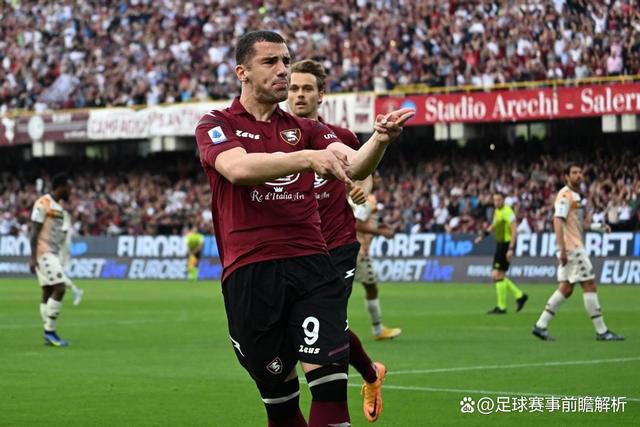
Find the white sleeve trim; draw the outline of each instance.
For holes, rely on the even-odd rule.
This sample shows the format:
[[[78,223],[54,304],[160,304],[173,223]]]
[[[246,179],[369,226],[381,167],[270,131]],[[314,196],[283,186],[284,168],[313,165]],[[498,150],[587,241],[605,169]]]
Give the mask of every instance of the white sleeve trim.
[[[34,206],[34,207],[32,211],[31,220],[31,221],[40,223],[44,223],[46,216],[46,211],[39,203]]]
[[[566,219],[568,216],[569,211],[569,207],[568,203],[564,200],[559,200],[561,201],[556,202],[554,206],[554,216],[556,217],[560,217]]]

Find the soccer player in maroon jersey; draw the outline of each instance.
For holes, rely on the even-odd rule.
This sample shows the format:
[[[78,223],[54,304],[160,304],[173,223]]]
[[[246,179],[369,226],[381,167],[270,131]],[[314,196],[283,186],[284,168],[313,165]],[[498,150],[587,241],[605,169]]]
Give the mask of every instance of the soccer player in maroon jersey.
[[[358,254],[360,247],[356,235],[356,223],[352,209],[347,199],[347,192],[345,184],[337,180],[329,180],[316,175],[314,185],[319,207],[322,234],[327,244],[332,261],[345,282],[350,296],[354,280]],[[324,95],[326,75],[323,65],[316,61],[308,59],[293,64],[289,88],[288,107],[294,115],[324,122],[318,111]],[[362,376],[365,382],[362,390],[363,398],[363,411],[367,419],[372,422],[377,420],[382,410],[381,386],[386,374],[386,367],[380,362],[373,363],[365,351],[357,335],[350,329],[348,329],[350,346],[349,362]],[[356,150],[360,147],[360,142],[352,131],[342,127],[326,124],[341,140],[345,144]],[[372,179],[370,175],[351,189],[352,197],[359,204],[365,203],[372,184]]]
[[[346,325],[347,290],[332,263],[320,227],[320,219],[313,185],[315,172],[324,177],[334,177],[348,184],[370,175],[380,161],[388,144],[400,134],[404,122],[413,115],[413,110],[403,109],[376,118],[374,137],[357,151],[345,146],[330,129],[318,122],[292,116],[279,108],[278,103],[287,99],[290,70],[290,52],[281,36],[270,31],[256,31],[241,36],[236,47],[236,74],[241,83],[241,95],[225,110],[213,110],[203,116],[196,128],[196,137],[202,165],[208,177],[212,193],[213,223],[223,269],[222,288],[230,336],[238,360],[254,379],[266,408],[269,426],[307,426],[299,407],[299,385],[295,366],[300,360],[312,395],[309,426],[350,425],[347,402],[347,381],[349,344]]]

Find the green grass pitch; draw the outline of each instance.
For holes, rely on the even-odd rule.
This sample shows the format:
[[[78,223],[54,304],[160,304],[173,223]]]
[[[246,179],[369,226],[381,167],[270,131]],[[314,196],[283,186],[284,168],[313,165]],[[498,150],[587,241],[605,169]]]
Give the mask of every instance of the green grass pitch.
[[[628,339],[624,342],[596,342],[590,320],[584,311],[580,289],[561,309],[550,327],[557,342],[540,342],[529,332],[555,285],[522,286],[531,298],[522,313],[513,313],[513,300],[507,316],[489,316],[484,313],[496,303],[492,284],[407,285],[381,285],[381,298],[385,323],[403,328],[403,335],[390,342],[374,342],[370,335],[361,286],[356,284],[350,306],[350,325],[361,337],[372,358],[385,362],[390,372],[383,389],[384,411],[376,426],[640,426],[640,288],[628,286],[601,286],[600,299],[608,326]],[[40,292],[35,280],[16,280],[0,278],[0,426],[265,426],[267,420],[255,386],[236,361],[228,337],[219,283],[108,281],[78,281],[86,291],[83,303],[76,308],[66,301],[58,326],[59,334],[72,342],[69,348],[52,348],[43,346],[38,308]],[[476,401],[483,397],[551,396],[626,396],[627,402],[623,413],[508,412],[488,415],[461,412],[460,401],[467,395]],[[351,371],[349,397],[353,426],[368,425],[362,414],[357,372]],[[309,393],[303,383],[301,402],[303,413],[308,413]]]

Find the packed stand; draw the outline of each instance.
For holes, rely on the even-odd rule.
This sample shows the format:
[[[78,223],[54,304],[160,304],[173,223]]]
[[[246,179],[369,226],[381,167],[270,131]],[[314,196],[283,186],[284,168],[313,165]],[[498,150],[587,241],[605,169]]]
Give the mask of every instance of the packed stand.
[[[71,174],[72,183],[72,193],[69,203],[64,206],[72,215],[74,234],[83,235],[97,235],[182,234],[193,226],[205,233],[211,233],[212,216],[209,206],[209,191],[208,184],[201,174],[201,170],[185,170],[177,176],[169,177],[164,171],[141,168],[137,171],[114,173],[106,169],[98,172],[92,171]],[[45,179],[37,180],[20,179],[15,175],[7,172],[0,174],[0,235],[28,235],[31,210],[36,199],[50,188],[50,180],[54,172],[50,171],[42,174]]]
[[[489,224],[493,215],[492,195],[497,191],[506,195],[506,203],[514,207],[518,217],[520,233],[553,231],[553,201],[558,189],[563,186],[561,171],[566,158],[543,156],[533,160],[508,162],[484,160],[466,156],[461,158],[434,159],[411,166],[399,161],[394,167],[382,168],[382,184],[375,192],[381,207],[381,219],[397,231],[409,233],[426,232],[477,233]],[[81,235],[164,234],[182,234],[193,225],[206,233],[212,233],[208,185],[199,169],[178,162],[178,167],[169,173],[167,165],[140,166],[128,171],[112,172],[116,168],[98,167],[72,175],[73,189],[68,209],[72,212],[74,232]],[[640,154],[597,157],[584,168],[585,179],[581,191],[588,201],[588,212],[593,222],[608,223],[614,231],[640,230]],[[32,203],[47,189],[53,172],[41,172],[42,182],[9,172],[0,173],[0,234],[28,235]]]
[[[382,91],[406,84],[423,83],[433,86],[472,85],[490,87],[498,83],[640,73],[640,8],[633,6],[634,0],[380,0],[322,1],[274,0],[245,2],[242,6],[231,0],[180,1],[174,0],[84,1],[46,2],[27,0],[0,3],[0,112],[10,109],[76,108],[171,103],[231,98],[240,92],[234,69],[233,46],[237,38],[251,29],[273,29],[286,37],[295,59],[313,58],[323,63],[331,76],[327,87],[330,92],[373,90]]]
[[[491,223],[494,210],[492,196],[496,191],[505,195],[505,203],[513,207],[518,217],[518,231],[524,233],[553,231],[554,197],[563,185],[562,170],[567,158],[554,158],[543,156],[526,162],[481,161],[469,157],[455,160],[432,160],[410,167],[403,165],[386,169],[382,174],[383,182],[376,194],[383,210],[382,220],[396,230],[407,233],[426,232],[478,233]],[[613,231],[640,230],[640,155],[599,156],[585,166],[583,183],[580,190],[587,202],[587,214],[596,222],[609,224]]]

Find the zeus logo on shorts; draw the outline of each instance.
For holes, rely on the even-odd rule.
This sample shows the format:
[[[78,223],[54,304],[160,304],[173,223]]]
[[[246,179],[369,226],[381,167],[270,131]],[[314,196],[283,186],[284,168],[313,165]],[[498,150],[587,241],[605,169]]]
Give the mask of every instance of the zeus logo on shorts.
[[[309,347],[303,346],[305,345],[300,345],[299,349],[299,353],[314,354],[319,354],[320,350],[320,348]]]

